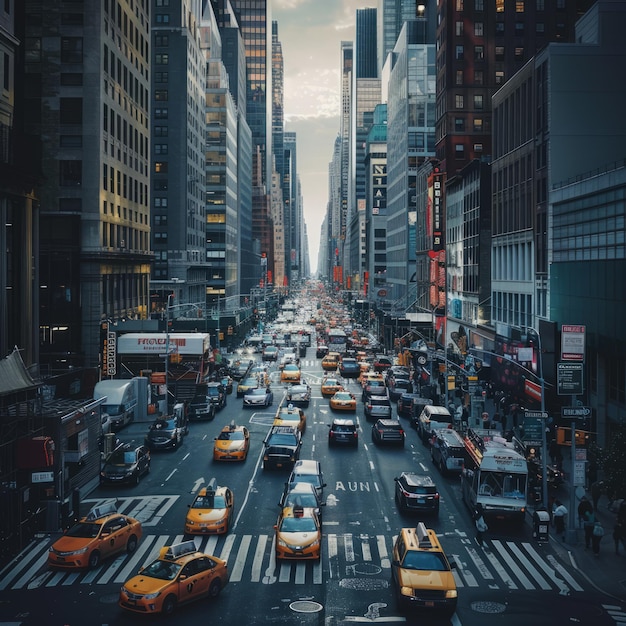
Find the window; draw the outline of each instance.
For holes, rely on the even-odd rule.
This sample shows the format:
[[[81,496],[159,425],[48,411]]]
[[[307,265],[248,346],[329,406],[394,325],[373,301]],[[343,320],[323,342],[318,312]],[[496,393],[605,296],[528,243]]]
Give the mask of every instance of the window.
[[[463,34],[463,23],[462,21],[459,21],[455,22],[455,32],[456,36],[462,36]]]
[[[78,160],[61,160],[59,163],[59,185],[65,187],[77,187],[81,185],[82,181],[82,161]]]
[[[536,10],[539,11],[544,11],[545,9],[545,0],[536,0]]]
[[[167,126],[155,126],[154,129],[154,136],[157,137],[167,137],[168,135],[168,131],[169,127]]]
[[[480,45],[474,47],[474,59],[478,61],[480,61],[484,60],[484,46]]]
[[[462,94],[459,94],[455,95],[455,108],[459,109],[463,109],[464,107],[464,97]]]
[[[157,53],[155,56],[155,64],[158,65],[167,65],[169,62],[169,55],[165,53]]]
[[[460,117],[456,117],[458,118],[455,118],[455,131],[457,132],[461,132],[465,130],[465,122],[464,118]]]
[[[522,22],[516,22],[515,25],[515,35],[518,36],[523,36],[524,32],[524,23]]]
[[[166,162],[155,162],[154,165],[154,172],[157,173],[167,173],[168,171],[168,162],[164,161]]]
[[[163,155],[168,154],[168,144],[154,144],[154,154],[157,155]]]
[[[495,29],[496,35],[504,35],[505,30],[504,23],[502,22],[498,22],[496,23],[496,27]]]
[[[463,85],[463,70],[456,70],[455,77],[455,84],[458,85]]]
[[[167,34],[157,34],[155,37],[155,46],[158,47],[167,47],[169,44],[169,38]]]
[[[167,101],[168,99],[168,90],[155,90],[155,100],[158,101]]]
[[[473,126],[474,132],[482,132],[483,130],[483,119],[481,118],[475,118],[473,121]]]
[[[483,109],[483,95],[481,94],[475,94],[473,98],[474,106],[475,109]]]
[[[60,120],[61,124],[82,124],[82,98],[60,98]]]
[[[166,108],[156,108],[154,111],[154,115],[155,119],[167,119],[168,117],[168,109]]]
[[[502,46],[496,46],[495,49],[495,57],[496,61],[500,61],[504,60],[504,47]]]
[[[474,25],[474,35],[477,36],[483,36],[484,34],[484,26],[483,22],[475,22]]]
[[[515,5],[516,14],[517,13],[524,13],[525,9],[525,4],[524,0],[516,0]]]
[[[169,79],[169,73],[167,72],[155,72],[154,75],[154,79],[155,83],[167,83]]]
[[[524,48],[522,47],[516,47],[515,50],[515,55],[516,59],[521,59],[524,55]]]
[[[495,83],[498,84],[503,84],[504,82],[504,72],[502,71],[496,71],[495,74]]]
[[[462,144],[456,144],[455,147],[455,157],[458,159],[463,159],[464,157],[464,145]]]
[[[156,24],[169,24],[170,20],[170,18],[169,14],[156,14],[155,18],[156,20]]]
[[[477,153],[482,153],[483,149],[483,144],[481,143],[476,143],[478,144],[474,144],[474,152]]]
[[[63,37],[61,40],[61,63],[82,63],[83,55],[83,39],[79,37]]]
[[[463,11],[464,9],[464,0],[456,0],[456,11]]]
[[[474,5],[475,11],[483,11],[484,9],[484,0],[475,0]]]
[[[10,87],[10,59],[9,55],[5,53],[3,56],[3,89],[8,91]]]
[[[483,85],[484,83],[484,72],[481,70],[475,70],[474,73],[474,84],[479,85]]]
[[[536,33],[540,34],[544,34],[545,32],[545,24],[542,22],[537,22],[535,27]]]
[[[455,48],[455,56],[456,60],[463,60],[464,58],[464,46],[462,45],[457,45]]]

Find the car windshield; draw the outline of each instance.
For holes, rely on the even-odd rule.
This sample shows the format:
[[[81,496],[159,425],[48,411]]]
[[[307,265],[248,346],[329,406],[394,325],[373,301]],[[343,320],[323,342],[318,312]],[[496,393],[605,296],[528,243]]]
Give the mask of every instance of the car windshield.
[[[321,485],[320,477],[314,474],[308,475],[310,474],[299,474],[293,476],[291,482],[292,485],[299,482],[309,483],[317,487]]]
[[[108,463],[111,465],[122,466],[131,464],[135,463],[135,452],[131,451],[117,450],[111,454]]]
[[[175,563],[159,560],[158,559],[141,571],[141,575],[162,580],[174,580],[181,569],[181,565]]]
[[[77,524],[72,527],[66,532],[66,536],[70,537],[81,538],[93,538],[97,537],[100,531],[102,525],[98,523],[81,523],[83,522]]]
[[[310,517],[302,517],[298,518],[294,517],[284,517],[280,527],[280,532],[315,532],[317,529],[316,524],[314,519]]]
[[[436,552],[408,551],[401,566],[406,569],[428,571],[447,571],[448,568],[442,554]]]
[[[256,388],[252,390],[251,390],[249,394],[247,395],[254,396],[265,396],[266,394],[266,390],[262,388]]]
[[[337,432],[347,433],[356,431],[355,430],[355,426],[353,425],[345,425],[341,424],[341,425],[336,424],[333,428],[334,431]]]
[[[175,428],[175,424],[174,419],[160,419],[151,425],[151,430],[166,430],[170,429],[170,430]]]
[[[198,496],[194,502],[191,508],[198,509],[221,509],[226,508],[226,504],[224,496],[220,495],[215,495],[211,496]]]
[[[276,446],[293,446],[297,445],[297,441],[295,435],[285,434],[276,434],[271,437],[269,441],[269,445]]]
[[[295,507],[299,506],[307,508],[314,508],[318,507],[317,497],[312,493],[288,493],[282,506],[289,507]]]
[[[217,438],[220,440],[229,440],[233,441],[238,440],[244,440],[244,433],[241,431],[222,431]]]

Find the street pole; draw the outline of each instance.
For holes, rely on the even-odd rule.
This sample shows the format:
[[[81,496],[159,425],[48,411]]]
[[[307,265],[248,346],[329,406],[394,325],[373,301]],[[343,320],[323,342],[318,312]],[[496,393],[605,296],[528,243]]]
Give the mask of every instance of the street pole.
[[[166,413],[169,414],[169,389],[168,385],[169,381],[169,369],[170,347],[170,301],[174,296],[173,292],[167,295],[166,316],[166,333],[165,378]]]
[[[548,453],[547,446],[546,425],[542,418],[542,475],[542,497],[543,505],[547,511],[548,509],[548,490],[547,467],[547,457]],[[540,333],[535,331],[538,338],[539,361],[541,394],[541,407],[542,417],[545,413],[545,383],[543,367],[543,357]]]

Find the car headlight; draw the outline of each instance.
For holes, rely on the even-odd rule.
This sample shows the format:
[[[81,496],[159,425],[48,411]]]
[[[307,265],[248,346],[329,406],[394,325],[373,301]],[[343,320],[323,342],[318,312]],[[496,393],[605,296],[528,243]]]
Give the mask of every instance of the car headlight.
[[[406,586],[404,586],[400,588],[400,593],[404,596],[413,596],[413,592],[414,592],[413,588]]]
[[[278,543],[279,546],[284,547],[288,547],[288,544],[283,540],[279,538],[277,543]]]
[[[57,550],[52,547],[49,551],[53,552],[58,555],[63,556],[75,556],[79,555],[84,554],[89,550],[89,546],[88,546],[81,549],[73,551],[61,551]]]
[[[446,591],[446,595],[445,597],[449,599],[452,598],[457,598],[457,590],[455,589],[453,590],[448,590]]]
[[[144,595],[141,597],[145,600],[151,600],[156,598],[161,594],[160,590],[159,592],[156,592]]]

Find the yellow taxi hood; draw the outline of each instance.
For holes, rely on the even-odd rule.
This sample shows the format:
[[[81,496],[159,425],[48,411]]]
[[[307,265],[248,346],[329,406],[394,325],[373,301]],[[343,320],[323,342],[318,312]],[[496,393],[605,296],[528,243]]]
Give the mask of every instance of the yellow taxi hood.
[[[243,449],[245,445],[245,440],[223,440],[217,439],[215,442],[215,449],[225,452],[231,452],[238,451]]]
[[[187,520],[197,523],[217,522],[221,520],[226,516],[226,509],[190,509],[187,514]]]
[[[400,586],[404,586],[415,589],[445,590],[456,589],[456,585],[451,571],[425,571],[404,569],[400,568],[398,574],[398,578]]]
[[[124,588],[128,590],[129,592],[141,595],[156,593],[167,586],[172,584],[172,581],[168,581],[139,574],[124,583]]]
[[[62,536],[56,541],[54,543],[52,547],[59,552],[69,552],[79,550],[85,547],[96,540],[92,538]]]
[[[291,546],[307,546],[320,537],[317,531],[307,531],[305,532],[279,532],[280,539]]]

